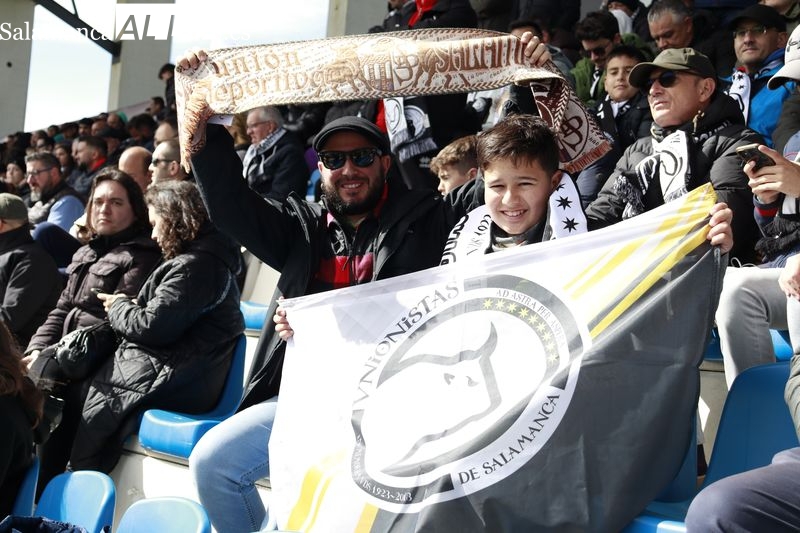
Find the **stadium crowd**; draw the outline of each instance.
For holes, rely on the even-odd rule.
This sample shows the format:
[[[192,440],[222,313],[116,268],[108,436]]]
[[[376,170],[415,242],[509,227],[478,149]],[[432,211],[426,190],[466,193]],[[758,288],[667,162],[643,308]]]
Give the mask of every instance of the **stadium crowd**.
[[[270,518],[256,491],[255,482],[269,473],[266,444],[275,410],[285,338],[277,296],[290,297],[373,281],[438,265],[447,234],[461,217],[497,193],[493,184],[484,195],[484,178],[504,183],[522,210],[527,193],[497,177],[507,158],[520,175],[544,187],[534,200],[538,210],[523,226],[496,218],[486,251],[546,240],[546,200],[562,178],[555,162],[521,148],[509,155],[502,151],[502,135],[521,127],[512,118],[523,114],[541,138],[556,135],[530,116],[539,114],[529,89],[515,86],[475,93],[405,98],[404,107],[423,114],[426,126],[409,138],[388,126],[383,100],[261,107],[235,116],[229,126],[207,126],[208,146],[193,158],[191,174],[181,167],[172,63],[153,71],[165,82],[165,95],[152,97],[145,113],[129,117],[113,110],[40,130],[10,134],[0,146],[0,366],[0,400],[15,436],[0,443],[0,518],[8,513],[34,448],[43,459],[39,487],[67,467],[113,470],[125,438],[136,431],[137,414],[152,406],[201,413],[220,392],[236,337],[244,330],[238,303],[244,249],[282,273],[280,287],[259,343],[240,412],[213,429],[199,443],[189,463],[215,528],[222,533],[261,530]],[[582,17],[579,0],[389,0],[385,19],[369,33],[440,27],[483,28],[521,36],[531,63],[552,60],[611,142],[612,151],[570,178],[583,209],[588,230],[607,226],[654,208],[705,183],[712,183],[723,206],[713,223],[732,232],[733,246],[716,236],[730,260],[717,316],[728,386],[745,368],[775,360],[769,329],[789,330],[794,345],[799,347],[800,249],[800,167],[794,161],[800,149],[800,30],[800,3],[796,0],[656,1],[646,7],[640,0],[610,0]],[[745,482],[727,481],[688,521],[697,531],[774,530],[764,524],[782,522],[800,528],[800,506],[795,489],[800,460],[789,454],[763,471],[759,487],[793,506],[760,506]],[[58,357],[59,342],[77,329],[106,323],[119,337],[110,356],[79,377],[65,374]],[[787,386],[787,400],[800,430],[796,367]],[[114,391],[131,387],[138,393],[122,403],[111,401]],[[394,236],[395,228],[422,227],[414,239]],[[196,375],[218,375],[195,388]],[[736,149],[754,144],[759,148],[740,157]],[[296,267],[312,253],[319,264]],[[199,53],[181,58],[186,66],[198,60]],[[668,170],[667,156],[685,163]],[[233,475],[248,469],[250,478]]]

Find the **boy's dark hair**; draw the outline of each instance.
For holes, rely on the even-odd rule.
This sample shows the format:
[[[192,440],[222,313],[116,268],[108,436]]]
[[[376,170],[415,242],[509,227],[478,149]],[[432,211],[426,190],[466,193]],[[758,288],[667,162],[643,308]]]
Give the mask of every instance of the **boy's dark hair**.
[[[647,59],[642,51],[634,46],[621,44],[613,47],[606,58],[606,65],[613,57],[629,57],[636,60],[637,64],[648,61]]]
[[[517,114],[507,116],[491,128],[478,134],[476,151],[479,165],[482,170],[486,170],[492,162],[500,160],[510,160],[516,165],[522,162],[538,162],[545,172],[551,175],[559,169],[559,149],[555,132],[540,118],[530,115]]]
[[[451,165],[455,166],[461,171],[465,173],[473,168],[478,168],[476,146],[476,135],[470,135],[456,139],[443,148],[430,162],[430,169],[433,173],[438,175],[439,171],[446,165]]]
[[[542,28],[538,21],[530,19],[519,19],[513,21],[509,24],[508,31],[509,33],[516,29],[528,27],[532,28],[535,36],[541,37],[543,33]]]
[[[575,35],[578,40],[585,40],[589,41],[593,40],[604,39],[603,38],[612,40],[619,32],[619,25],[615,16],[607,11],[595,11],[587,14],[584,19],[578,22],[575,28]]]

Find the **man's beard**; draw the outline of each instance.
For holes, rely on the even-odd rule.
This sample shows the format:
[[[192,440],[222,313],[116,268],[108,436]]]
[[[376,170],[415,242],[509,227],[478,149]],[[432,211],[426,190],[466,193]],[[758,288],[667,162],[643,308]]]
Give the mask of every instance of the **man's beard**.
[[[31,189],[30,196],[30,201],[33,203],[40,201],[42,196],[42,191],[40,190],[36,191],[36,190]]]
[[[83,171],[81,172],[86,172],[89,170],[89,166],[88,164],[84,162],[80,162],[78,165],[79,170]]]
[[[374,209],[378,204],[381,198],[386,181],[383,179],[370,186],[367,196],[363,201],[357,202],[345,202],[338,193],[334,185],[329,185],[324,182],[321,183],[322,193],[326,200],[328,209],[335,214],[340,215],[362,215]]]

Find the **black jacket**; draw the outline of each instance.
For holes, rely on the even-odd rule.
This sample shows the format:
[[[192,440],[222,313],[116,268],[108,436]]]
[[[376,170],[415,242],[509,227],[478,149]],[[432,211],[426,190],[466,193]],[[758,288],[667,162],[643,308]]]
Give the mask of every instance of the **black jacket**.
[[[241,171],[241,164],[233,149],[232,140],[221,126],[209,125],[207,129],[207,143],[204,149],[192,158],[194,173],[212,220],[223,231],[268,265],[281,273],[267,316],[273,317],[279,296],[295,297],[307,294],[309,285],[317,270],[324,242],[335,237],[328,233],[332,227],[322,223],[329,212],[323,205],[309,203],[292,195],[283,203],[263,199],[248,189],[242,180],[227,180],[218,178],[238,175]],[[483,182],[474,180],[443,197],[436,191],[406,190],[395,176],[389,178],[388,197],[379,217],[375,245],[373,281],[413,272],[438,265],[447,236],[456,222],[483,199]],[[267,319],[257,348],[241,409],[277,395],[285,345],[274,332],[274,322]]]
[[[75,469],[93,469],[110,472],[118,461],[123,441],[138,425],[138,414],[150,407],[196,413],[207,411],[215,405],[224,385],[237,339],[245,329],[239,305],[240,293],[234,279],[241,265],[238,247],[208,224],[183,253],[161,264],[147,279],[136,297],[136,303],[131,299],[118,299],[109,309],[108,318],[122,341],[115,354],[100,367],[92,378],[72,451],[71,464]]]
[[[745,126],[743,117],[736,103],[728,96],[718,92],[695,127],[691,121],[679,127],[691,137],[693,145],[689,147],[691,176],[686,186],[687,191],[710,182],[717,193],[718,201],[727,203],[734,213],[732,225],[734,241],[731,257],[736,257],[743,263],[753,263],[755,259],[755,244],[760,235],[753,216],[752,194],[735,149],[749,143],[763,143],[762,137]],[[653,125],[653,136],[639,139],[626,150],[595,200],[586,210],[590,230],[620,222],[626,203],[614,188],[620,175],[628,176],[631,181],[636,181],[636,166],[653,153],[652,139],[661,140],[678,128],[665,129]],[[645,210],[650,210],[664,203],[659,184],[654,182],[648,189],[644,198]]]
[[[29,227],[25,225],[19,228],[0,234],[0,300],[3,304],[0,308],[0,317],[17,339],[20,346],[25,347],[32,336],[45,320],[57,303],[62,287],[61,277],[53,259],[41,246],[32,239]]]
[[[129,295],[137,294],[144,281],[161,259],[161,254],[157,244],[149,237],[149,228],[136,225],[110,237],[97,237],[77,250],[67,268],[68,279],[55,308],[49,313],[45,322],[36,332],[28,345],[27,352],[55,344],[65,334],[77,328],[98,323],[107,317],[102,303],[91,289],[96,288],[105,293],[123,293]]]
[[[271,148],[264,148],[252,146],[247,150],[252,150],[256,153],[248,162],[245,175],[250,187],[264,197],[282,200],[292,192],[305,196],[310,172],[304,158],[304,146],[293,132],[286,131]]]

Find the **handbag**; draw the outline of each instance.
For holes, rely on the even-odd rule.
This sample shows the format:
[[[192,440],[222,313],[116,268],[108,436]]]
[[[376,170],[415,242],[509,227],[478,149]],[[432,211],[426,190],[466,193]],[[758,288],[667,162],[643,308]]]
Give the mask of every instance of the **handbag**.
[[[73,380],[83,379],[93,373],[106,358],[114,353],[119,343],[117,335],[108,321],[103,321],[97,324],[77,329],[64,336],[55,346],[55,358],[66,377]]]

